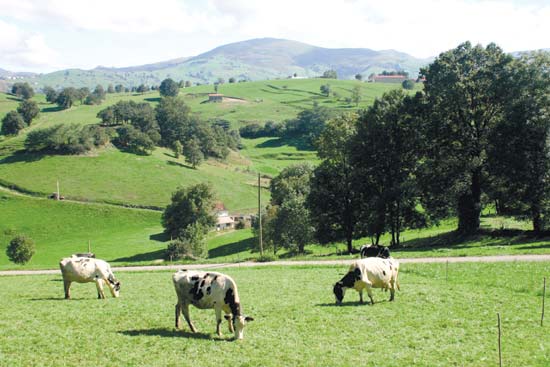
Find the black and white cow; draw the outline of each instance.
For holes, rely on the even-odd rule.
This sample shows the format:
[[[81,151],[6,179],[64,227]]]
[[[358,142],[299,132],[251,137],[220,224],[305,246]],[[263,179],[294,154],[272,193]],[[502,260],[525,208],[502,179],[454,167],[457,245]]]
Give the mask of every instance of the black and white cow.
[[[196,332],[196,328],[191,321],[189,315],[189,305],[191,304],[200,309],[214,309],[215,311],[217,324],[216,329],[217,334],[221,336],[220,325],[222,321],[221,315],[223,311],[228,322],[230,332],[234,332],[235,339],[243,339],[243,329],[247,322],[255,320],[251,317],[243,315],[236,284],[232,278],[221,273],[186,270],[180,270],[173,275],[173,281],[178,299],[175,309],[175,325],[178,329],[180,325],[180,315],[182,312],[192,332]]]
[[[372,245],[370,246],[365,245],[361,246],[360,251],[361,258],[373,257],[388,258],[390,257],[390,252],[388,247],[385,247],[377,245]]]
[[[381,288],[384,290],[390,289],[390,301],[394,301],[395,288],[399,289],[398,277],[399,265],[398,261],[394,259],[384,259],[377,257],[368,258],[357,260],[350,266],[349,271],[343,278],[334,285],[333,290],[337,304],[341,304],[347,289],[352,288],[359,292],[360,298],[360,302],[363,303],[363,290],[366,289],[372,305],[374,301],[372,295],[372,288]]]
[[[109,264],[103,260],[87,257],[81,257],[73,255],[73,256],[65,258],[60,261],[60,267],[64,283],[65,299],[70,299],[70,288],[72,282],[82,283],[95,282],[98,293],[98,299],[106,298],[103,289],[103,283],[107,284],[114,298],[119,297],[120,283],[115,277]]]

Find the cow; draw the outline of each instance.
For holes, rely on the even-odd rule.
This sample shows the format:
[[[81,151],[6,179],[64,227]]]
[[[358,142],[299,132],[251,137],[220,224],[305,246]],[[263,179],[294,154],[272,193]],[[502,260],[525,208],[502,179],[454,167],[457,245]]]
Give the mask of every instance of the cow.
[[[372,294],[372,288],[381,288],[384,290],[390,289],[390,297],[389,301],[393,301],[396,287],[400,289],[397,280],[399,265],[397,260],[393,259],[384,259],[377,257],[371,257],[354,261],[350,267],[348,273],[339,281],[333,287],[333,292],[335,296],[337,305],[341,304],[347,288],[352,288],[359,292],[360,298],[360,302],[363,303],[363,291],[366,287],[372,306],[375,303]]]
[[[372,257],[390,258],[390,252],[388,247],[385,247],[377,245],[370,245],[372,246],[363,245],[360,249],[360,254],[361,258]]]
[[[95,282],[98,294],[98,299],[104,299],[105,295],[103,289],[103,283],[107,284],[113,297],[119,297],[120,283],[115,277],[109,264],[103,260],[89,257],[74,256],[63,258],[60,262],[60,267],[64,283],[65,299],[70,299],[70,287],[72,282],[84,283],[91,282]]]
[[[251,317],[243,315],[236,283],[231,277],[217,272],[209,272],[186,270],[180,270],[173,275],[173,282],[178,299],[175,309],[175,327],[180,328],[180,316],[182,312],[184,317],[192,332],[198,332],[191,321],[189,315],[189,305],[191,304],[200,309],[214,309],[215,311],[217,324],[216,329],[217,334],[221,337],[220,325],[222,321],[222,310],[225,314],[224,317],[228,321],[229,331],[234,333],[235,339],[243,339],[243,330],[245,325],[249,322],[255,320]]]

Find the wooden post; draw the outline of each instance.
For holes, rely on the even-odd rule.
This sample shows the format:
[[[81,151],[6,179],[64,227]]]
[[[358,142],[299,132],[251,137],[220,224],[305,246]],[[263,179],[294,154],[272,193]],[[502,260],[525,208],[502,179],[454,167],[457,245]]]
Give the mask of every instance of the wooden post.
[[[60,200],[60,193],[59,182],[57,179],[57,200]]]
[[[502,367],[502,360],[501,341],[501,322],[500,313],[497,313],[498,321],[498,341],[499,359],[499,367]]]
[[[543,325],[544,316],[545,304],[545,300],[546,282],[546,277],[544,277],[543,285],[542,302],[542,306],[541,323],[541,328]]]
[[[91,243],[89,239],[88,242],[88,253],[91,253]]]
[[[259,237],[260,255],[263,256],[263,246],[262,229],[261,208],[261,188],[260,177],[260,173],[258,173],[258,210],[259,230]]]
[[[447,259],[446,264],[446,270],[445,277],[447,283],[448,280],[448,268],[449,262]]]

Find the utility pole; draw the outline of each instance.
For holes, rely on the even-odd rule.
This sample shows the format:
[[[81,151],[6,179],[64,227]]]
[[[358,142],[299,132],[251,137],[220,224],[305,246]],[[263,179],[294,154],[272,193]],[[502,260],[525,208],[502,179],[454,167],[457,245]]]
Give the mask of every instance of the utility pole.
[[[60,200],[60,193],[59,184],[59,180],[57,180],[57,198],[55,199]]]
[[[260,177],[260,173],[258,173],[258,210],[259,230],[259,237],[260,255],[263,256],[263,248],[262,229],[261,208],[261,188]]]

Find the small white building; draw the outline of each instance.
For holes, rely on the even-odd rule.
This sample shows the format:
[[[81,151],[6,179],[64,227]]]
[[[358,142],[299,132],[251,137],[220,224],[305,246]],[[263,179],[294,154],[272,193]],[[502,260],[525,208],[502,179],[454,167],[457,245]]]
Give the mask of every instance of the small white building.
[[[221,210],[216,213],[217,218],[216,225],[216,229],[217,231],[229,229],[234,229],[235,225],[235,220],[231,217],[229,215],[228,211],[224,210]]]

